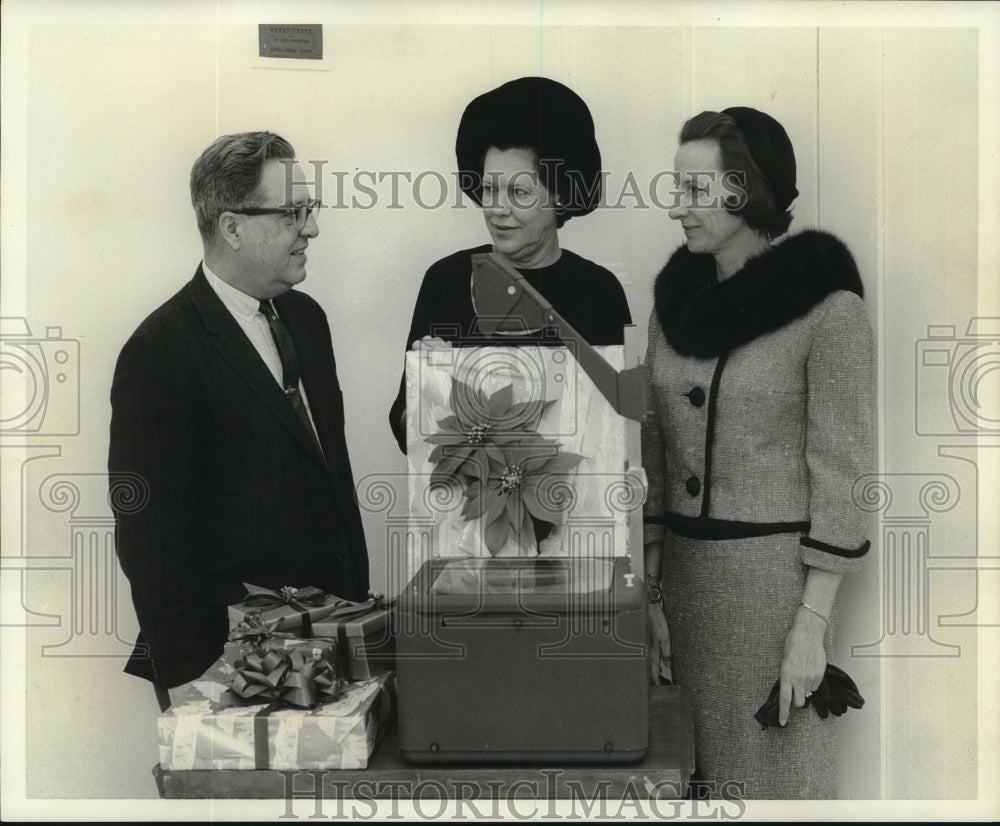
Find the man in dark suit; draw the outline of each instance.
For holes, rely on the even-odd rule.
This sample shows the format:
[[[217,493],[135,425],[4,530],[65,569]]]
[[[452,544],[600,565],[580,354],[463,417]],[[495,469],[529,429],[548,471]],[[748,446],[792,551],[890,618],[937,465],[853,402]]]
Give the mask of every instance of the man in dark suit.
[[[191,195],[204,247],[204,259],[193,279],[142,323],[122,349],[114,375],[109,466],[112,505],[117,515],[117,553],[130,583],[141,634],[125,670],[167,688],[198,678],[220,654],[228,634],[227,605],[242,600],[244,582],[275,589],[312,585],[349,600],[365,599],[368,587],[368,559],[345,438],[343,404],[326,315],[314,300],[292,288],[306,277],[306,247],[318,233],[315,209],[291,146],[276,134],[257,132],[222,136],[200,156],[191,173]]]

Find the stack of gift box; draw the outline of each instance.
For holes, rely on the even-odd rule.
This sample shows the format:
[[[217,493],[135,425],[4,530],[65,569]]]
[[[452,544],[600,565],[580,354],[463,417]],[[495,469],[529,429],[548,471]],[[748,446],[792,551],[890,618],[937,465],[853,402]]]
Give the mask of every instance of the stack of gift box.
[[[378,595],[364,603],[352,603],[312,588],[283,588],[279,593],[247,584],[246,600],[229,608],[230,638],[221,657],[199,679],[171,691],[171,705],[159,718],[160,767],[166,770],[234,769],[244,770],[337,769],[363,769],[395,715],[394,652],[386,607]]]

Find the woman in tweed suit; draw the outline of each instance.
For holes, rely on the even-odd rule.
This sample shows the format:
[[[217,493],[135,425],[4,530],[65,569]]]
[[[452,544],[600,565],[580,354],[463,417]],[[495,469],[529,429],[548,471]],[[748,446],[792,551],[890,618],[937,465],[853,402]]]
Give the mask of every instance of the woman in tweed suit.
[[[835,597],[843,574],[859,568],[868,549],[865,515],[852,500],[852,485],[874,462],[874,348],[859,275],[849,250],[831,234],[807,230],[772,244],[790,225],[789,205],[797,195],[793,147],[780,123],[757,110],[740,107],[700,114],[683,125],[675,165],[682,194],[670,217],[681,222],[686,239],[657,277],[647,359],[649,411],[643,426],[643,457],[650,484],[645,510],[646,570],[662,573],[663,606],[672,646],[675,679],[692,690],[698,768],[712,793],[747,798],[824,798],[836,796],[836,718],[820,719],[804,702],[822,681],[835,626]],[[753,715],[780,678],[779,726],[762,730]],[[665,638],[663,616],[655,605],[649,610],[654,639]]]

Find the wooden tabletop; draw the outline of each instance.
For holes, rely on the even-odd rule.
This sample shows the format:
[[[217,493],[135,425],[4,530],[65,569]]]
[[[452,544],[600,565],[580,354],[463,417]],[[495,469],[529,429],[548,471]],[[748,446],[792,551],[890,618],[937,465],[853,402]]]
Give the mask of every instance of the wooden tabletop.
[[[288,799],[322,795],[322,799],[454,799],[477,800],[540,799],[610,800],[633,799],[673,799],[685,796],[694,765],[694,751],[691,701],[685,689],[676,685],[650,688],[650,743],[644,760],[630,764],[551,764],[420,766],[405,762],[398,754],[396,728],[389,730],[364,770],[239,771],[235,770],[201,770],[173,771],[154,766],[153,773],[162,799]]]

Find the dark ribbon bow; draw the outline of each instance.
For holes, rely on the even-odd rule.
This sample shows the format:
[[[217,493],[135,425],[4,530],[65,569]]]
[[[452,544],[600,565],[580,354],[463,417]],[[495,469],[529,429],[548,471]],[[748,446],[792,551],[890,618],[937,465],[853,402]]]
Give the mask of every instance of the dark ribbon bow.
[[[231,629],[229,635],[230,641],[248,643],[255,648],[265,648],[268,639],[272,637],[293,638],[294,635],[284,632],[278,632],[273,630],[278,621],[264,622],[260,609],[254,609],[246,614],[241,622]]]
[[[246,703],[240,703],[232,697],[226,698],[227,703],[247,704],[272,703],[302,709],[311,709],[323,702],[335,701],[339,698],[340,686],[333,665],[321,657],[309,657],[303,649],[298,648],[285,652],[272,650],[265,653],[251,653],[236,663],[237,672],[228,691]]]
[[[287,605],[299,612],[300,625],[303,629],[301,636],[311,636],[311,620],[309,609],[323,606],[328,597],[326,593],[313,586],[298,588],[283,586],[280,592],[243,582],[248,594],[242,603],[248,607],[263,610],[267,610]],[[272,626],[275,630],[283,627],[280,620]]]
[[[830,713],[839,717],[850,708],[860,709],[864,703],[864,699],[860,694],[855,683],[843,670],[832,664],[827,664],[824,676],[819,686],[805,701],[805,705],[812,704],[816,712],[822,719],[826,719]],[[779,722],[780,678],[774,685],[766,701],[757,711],[754,716],[764,729],[770,726],[780,726]]]

